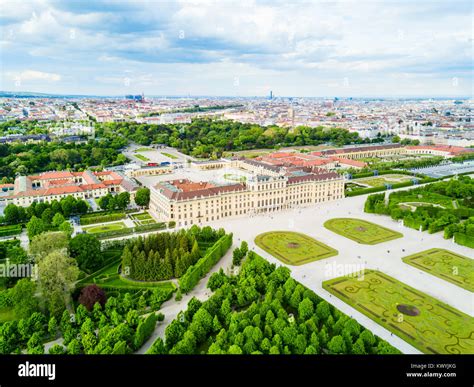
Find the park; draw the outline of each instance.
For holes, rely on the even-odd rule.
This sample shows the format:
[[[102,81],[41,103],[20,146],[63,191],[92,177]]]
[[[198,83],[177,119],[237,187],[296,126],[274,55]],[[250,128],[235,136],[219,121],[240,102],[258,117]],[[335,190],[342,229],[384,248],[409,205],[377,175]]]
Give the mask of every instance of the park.
[[[287,231],[273,231],[258,235],[255,239],[256,245],[286,264],[293,265],[302,265],[311,262],[331,257],[337,255],[338,251],[304,234]]]
[[[474,350],[474,318],[381,272],[373,270],[366,270],[361,277],[348,276],[340,277],[323,282],[323,288],[404,340],[426,354],[472,354]]]
[[[351,218],[336,218],[328,220],[324,223],[324,227],[340,235],[357,242],[363,244],[373,245],[389,241],[395,239],[403,237],[403,234],[370,222],[364,220]]]

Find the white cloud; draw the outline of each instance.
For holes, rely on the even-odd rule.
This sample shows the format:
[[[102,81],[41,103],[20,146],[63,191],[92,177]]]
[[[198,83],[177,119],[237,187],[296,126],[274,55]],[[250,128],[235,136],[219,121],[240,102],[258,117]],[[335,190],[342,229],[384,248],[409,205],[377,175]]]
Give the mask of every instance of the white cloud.
[[[14,80],[29,81],[40,81],[38,80],[56,82],[61,81],[62,77],[58,74],[38,71],[34,70],[26,70],[21,72],[10,72],[9,74],[10,78]]]

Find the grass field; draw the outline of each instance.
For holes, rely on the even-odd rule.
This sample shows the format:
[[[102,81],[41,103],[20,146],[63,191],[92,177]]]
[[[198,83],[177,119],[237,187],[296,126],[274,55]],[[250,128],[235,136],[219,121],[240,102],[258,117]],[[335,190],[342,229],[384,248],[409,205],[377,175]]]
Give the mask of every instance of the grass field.
[[[403,237],[403,234],[400,233],[370,222],[359,219],[349,218],[336,218],[328,220],[324,223],[324,227],[340,235],[362,244],[372,245]]]
[[[363,277],[359,278],[348,276],[336,278],[323,282],[323,288],[331,293],[424,353],[429,354],[474,354],[474,318],[401,282],[378,271],[365,270]]]
[[[82,226],[83,231],[85,231],[88,233],[92,234],[101,233],[105,232],[118,230],[121,229],[126,228],[126,225],[122,222],[118,222],[116,223],[112,223],[104,225],[99,226],[83,227]]]
[[[142,147],[137,149],[133,152],[145,152],[154,150],[152,148]]]
[[[353,181],[356,183],[360,183],[368,185],[371,187],[377,187],[382,186],[386,184],[394,184],[409,181],[414,178],[412,176],[400,174],[388,174],[384,175],[369,177],[354,179]]]
[[[141,154],[135,154],[135,157],[143,161],[149,161],[150,159]]]
[[[300,265],[337,255],[338,251],[304,234],[286,231],[275,231],[261,234],[255,238],[255,243],[261,248],[283,262],[290,265]]]
[[[172,154],[165,152],[161,152],[161,154],[169,158],[174,159],[178,159],[178,157]]]
[[[143,212],[145,213],[135,214],[130,216],[136,225],[145,225],[152,224],[156,223],[156,222],[148,212]]]
[[[444,249],[433,248],[402,258],[403,262],[454,284],[471,292],[474,292],[474,260]]]

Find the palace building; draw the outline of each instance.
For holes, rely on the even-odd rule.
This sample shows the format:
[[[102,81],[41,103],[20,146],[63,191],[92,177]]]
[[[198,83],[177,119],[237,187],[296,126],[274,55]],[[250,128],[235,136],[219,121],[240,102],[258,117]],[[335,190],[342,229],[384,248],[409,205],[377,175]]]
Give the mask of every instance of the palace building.
[[[259,172],[243,183],[219,184],[208,182],[194,182],[187,179],[173,180],[159,183],[151,188],[150,211],[160,221],[175,221],[178,226],[187,226],[215,221],[225,218],[230,218],[308,206],[342,198],[344,197],[344,178],[336,173],[321,169],[301,168],[279,168],[272,166],[267,170],[252,160],[250,163],[243,163],[247,170],[254,169]],[[269,170],[271,174],[260,174]]]

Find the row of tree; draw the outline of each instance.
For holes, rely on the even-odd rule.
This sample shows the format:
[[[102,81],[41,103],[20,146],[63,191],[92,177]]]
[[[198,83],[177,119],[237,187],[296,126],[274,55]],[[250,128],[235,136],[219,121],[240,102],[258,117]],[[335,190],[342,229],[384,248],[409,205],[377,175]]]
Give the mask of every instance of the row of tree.
[[[130,278],[137,280],[152,281],[167,280],[173,278],[179,278],[185,273],[190,266],[195,264],[201,256],[198,240],[205,241],[209,243],[215,242],[219,238],[220,233],[216,232],[209,227],[201,229],[196,226],[186,231],[182,230],[172,233],[159,233],[152,235],[137,238],[129,242],[125,247],[122,256],[122,274]]]
[[[92,167],[97,167],[102,168],[108,165],[119,165],[125,163],[128,159],[119,151],[127,145],[128,141],[124,137],[103,134],[99,139],[92,139],[85,143],[74,143],[52,142],[0,144],[0,176],[5,176],[13,179],[17,174],[24,175],[41,172],[55,170],[83,170]]]
[[[13,224],[28,222],[33,216],[42,219],[45,224],[51,224],[56,214],[62,215],[63,219],[71,216],[84,214],[88,211],[89,207],[86,201],[70,196],[68,196],[61,199],[60,201],[54,200],[50,202],[33,202],[30,206],[26,207],[17,206],[14,204],[10,204],[5,207],[3,217],[0,217],[0,223]]]
[[[143,145],[154,143],[166,144],[179,149],[184,153],[199,157],[220,157],[224,151],[234,151],[261,148],[272,148],[281,146],[308,145],[316,145],[326,143],[332,143],[336,145],[370,142],[359,137],[357,133],[340,128],[308,127],[300,126],[292,130],[274,125],[265,127],[255,124],[250,124],[231,121],[224,121],[207,118],[196,118],[187,124],[172,124],[166,125],[140,124],[132,122],[97,124],[97,131],[104,134],[115,135],[119,134],[126,138]]]

